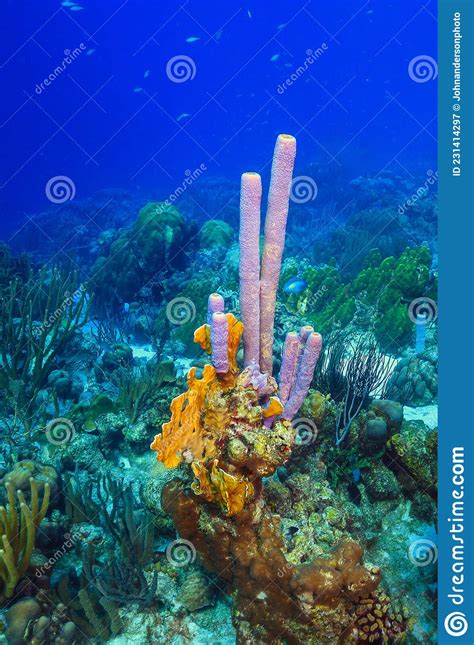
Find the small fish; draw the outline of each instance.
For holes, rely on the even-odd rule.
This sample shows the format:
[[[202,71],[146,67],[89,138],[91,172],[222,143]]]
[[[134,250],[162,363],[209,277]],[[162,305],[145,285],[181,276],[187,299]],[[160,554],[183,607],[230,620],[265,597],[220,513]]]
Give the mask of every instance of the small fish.
[[[247,12],[248,16],[251,20],[252,17],[252,14],[250,10],[248,8]]]
[[[284,26],[285,28],[287,23],[283,23],[279,25],[278,25],[277,29],[280,30],[284,28]]]
[[[291,278],[284,284],[283,291],[286,293],[300,293],[307,287],[307,283],[303,280],[296,278]]]
[[[78,11],[83,10],[83,7],[82,7],[78,5],[73,5],[75,6],[71,6],[70,9],[72,11]]]
[[[144,73],[144,78],[147,78],[150,74],[150,70],[146,70]]]
[[[359,468],[357,468],[352,471],[352,474],[354,483],[358,483],[360,480],[361,476],[361,472]]]
[[[222,36],[222,30],[218,30],[214,35],[214,37],[216,40],[220,40]]]
[[[125,302],[127,303],[124,303],[123,309],[125,313],[128,313],[130,309],[130,307],[129,303]]]
[[[133,91],[136,93],[142,92],[143,90],[143,88],[141,87],[135,87]]]
[[[179,121],[187,118],[191,116],[189,113],[183,113],[179,115],[176,120],[177,120],[178,123]]]
[[[89,56],[95,53],[96,49],[92,48],[90,49],[86,52],[87,57],[88,56]]]
[[[71,1],[72,0],[65,0],[60,4],[64,7],[72,7],[76,5],[76,3]]]
[[[276,53],[278,54],[275,54],[271,57],[270,62],[275,62],[279,59],[280,55],[280,53]]]
[[[192,37],[188,37],[185,42],[190,43],[196,42],[196,41],[200,40],[200,37],[190,36]]]

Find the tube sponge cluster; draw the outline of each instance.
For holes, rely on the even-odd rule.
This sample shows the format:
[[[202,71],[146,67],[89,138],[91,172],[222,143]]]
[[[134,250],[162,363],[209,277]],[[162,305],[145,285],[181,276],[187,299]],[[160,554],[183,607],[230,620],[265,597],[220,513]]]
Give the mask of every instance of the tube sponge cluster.
[[[262,188],[260,175],[253,172],[243,173],[241,183],[240,216],[240,300],[242,321],[244,325],[244,366],[257,365],[262,373],[272,374],[275,305],[286,232],[290,191],[296,151],[296,139],[290,135],[279,135],[276,142],[273,159],[264,234],[264,245],[261,266],[259,245],[260,227],[260,212]],[[309,388],[317,361],[321,352],[322,338],[310,327],[306,326],[297,334],[292,332],[287,335],[284,346],[280,380],[279,394],[281,403],[285,405],[284,418],[291,420],[301,406]]]
[[[265,237],[261,268],[259,246],[260,228],[261,178],[256,172],[242,174],[240,244],[240,290],[242,323],[231,313],[225,313],[224,299],[219,293],[212,293],[208,299],[207,322],[195,331],[194,340],[211,356],[211,364],[204,367],[201,379],[197,377],[195,367],[188,374],[188,391],[174,399],[171,405],[172,416],[150,447],[157,452],[157,458],[171,469],[184,462],[190,465],[194,476],[193,491],[207,501],[218,504],[228,516],[239,514],[248,500],[253,500],[261,489],[261,478],[269,476],[289,459],[295,440],[295,432],[291,422],[301,406],[308,391],[322,346],[322,337],[309,326],[302,327],[299,333],[288,333],[284,346],[279,388],[272,374],[272,363],[275,305],[285,238],[290,188],[297,143],[291,135],[279,135],[275,147],[265,229]],[[236,359],[242,332],[244,336],[244,369],[240,370]]]
[[[285,385],[285,394],[289,397],[284,406],[283,417],[290,420],[295,416],[302,404],[307,394],[313,377],[314,371],[322,349],[322,339],[320,334],[313,331],[312,327],[304,326],[297,337],[297,346],[292,335],[288,343],[288,333],[283,350],[283,359],[280,377],[280,392],[283,378]]]
[[[259,238],[260,234],[261,178],[257,173],[243,173],[241,184],[240,215],[240,264],[239,268],[241,313],[244,326],[244,362],[246,366],[253,362],[259,365],[262,372],[272,375],[274,324],[275,305],[285,239],[291,183],[296,152],[296,141],[294,136],[283,134],[278,136],[275,147],[272,166],[265,230],[263,256],[260,270]]]

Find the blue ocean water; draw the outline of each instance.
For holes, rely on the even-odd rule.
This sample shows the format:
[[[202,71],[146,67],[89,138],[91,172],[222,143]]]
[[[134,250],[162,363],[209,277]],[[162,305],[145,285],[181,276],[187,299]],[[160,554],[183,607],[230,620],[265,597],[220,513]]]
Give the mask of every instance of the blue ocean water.
[[[2,22],[9,26],[0,44],[3,99],[0,108],[2,128],[1,190],[2,226],[11,233],[30,214],[50,208],[44,187],[52,176],[67,176],[74,182],[77,200],[88,197],[98,190],[114,187],[159,200],[176,189],[190,172],[204,164],[206,176],[223,176],[237,188],[241,171],[254,168],[268,175],[273,142],[279,132],[288,132],[298,137],[297,175],[310,161],[325,169],[324,179],[316,177],[320,191],[328,194],[342,176],[351,177],[390,170],[404,176],[422,175],[435,165],[436,83],[414,82],[407,71],[410,61],[417,56],[436,56],[436,3],[414,2],[276,2],[219,3],[190,0],[182,2],[119,1],[64,3],[48,0],[40,3],[3,2]],[[167,75],[166,65],[176,57],[184,57],[185,82]],[[304,71],[290,84],[292,74],[311,59]]]

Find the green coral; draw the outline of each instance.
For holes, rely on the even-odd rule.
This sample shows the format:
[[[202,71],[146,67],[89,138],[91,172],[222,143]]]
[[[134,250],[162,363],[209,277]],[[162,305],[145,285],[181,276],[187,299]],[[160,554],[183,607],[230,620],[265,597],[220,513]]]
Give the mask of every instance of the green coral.
[[[111,245],[108,255],[99,257],[93,269],[92,275],[98,295],[98,305],[117,301],[127,301],[134,298],[141,287],[146,284],[167,267],[175,268],[179,266],[186,235],[186,221],[176,208],[166,203],[149,202],[140,212],[132,228],[123,232]]]
[[[402,431],[394,435],[387,444],[390,455],[401,470],[402,475],[408,475],[405,479],[405,484],[410,487],[420,488],[424,491],[436,492],[437,483],[437,430],[429,431],[422,421],[403,422]]]
[[[175,207],[162,203],[150,202],[141,210],[133,227],[131,236],[135,245],[141,253],[141,256],[146,263],[146,271],[152,274],[163,269],[164,263],[173,260],[173,254],[184,244],[184,235],[185,219]]]
[[[415,248],[407,248],[398,259],[389,256],[380,262],[380,254],[374,249],[366,259],[365,267],[351,282],[343,284],[335,267],[326,266],[320,268],[308,267],[302,275],[308,286],[302,293],[287,295],[286,303],[293,311],[306,314],[308,321],[320,331],[326,334],[336,328],[343,328],[353,323],[363,329],[372,329],[383,351],[393,351],[410,344],[413,334],[413,323],[408,314],[409,303],[418,297],[436,298],[436,281],[430,274],[431,256],[429,248],[423,245]]]
[[[94,396],[88,405],[82,404],[74,405],[70,410],[69,415],[71,419],[85,430],[89,432],[96,429],[97,421],[101,416],[115,412],[117,408],[116,403],[106,395],[101,393]]]
[[[388,468],[380,462],[374,462],[365,474],[364,479],[365,486],[370,498],[374,501],[380,500],[395,499],[400,496],[401,490],[400,485],[394,473]]]
[[[200,232],[199,239],[201,248],[210,248],[216,246],[221,246],[228,247],[232,242],[234,238],[234,231],[231,226],[222,220],[208,220],[202,227]]]
[[[297,263],[290,261],[286,263],[285,268],[282,274],[280,284],[284,285],[287,281],[300,275],[302,279],[308,286],[300,293],[295,293],[285,294],[285,302],[289,309],[298,314],[305,315],[314,311],[324,309],[331,301],[336,291],[341,285],[341,280],[336,268],[332,266],[324,266],[320,267],[308,266],[301,272],[298,271]]]

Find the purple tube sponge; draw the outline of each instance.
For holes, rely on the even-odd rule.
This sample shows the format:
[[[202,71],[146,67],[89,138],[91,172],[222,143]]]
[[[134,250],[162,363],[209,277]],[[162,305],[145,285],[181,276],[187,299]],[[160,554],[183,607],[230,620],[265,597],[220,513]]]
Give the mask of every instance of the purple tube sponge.
[[[217,373],[225,373],[229,370],[228,349],[228,342],[229,334],[227,316],[221,312],[216,312],[212,314],[212,319],[210,329],[212,356],[212,363]]]
[[[316,332],[311,332],[306,340],[301,360],[296,377],[296,380],[289,399],[284,407],[283,418],[290,420],[295,416],[302,404],[308,392],[314,373],[315,368],[322,348],[322,339],[320,334]]]
[[[296,149],[296,139],[290,135],[283,134],[278,136],[275,147],[272,166],[267,212],[265,224],[265,236],[261,270],[260,295],[260,371],[272,374],[273,354],[274,322],[277,289],[280,276],[282,258],[284,246],[289,203],[289,199]]]
[[[220,294],[216,293],[211,293],[208,299],[207,322],[211,326],[213,313],[218,312],[224,312],[225,308],[224,298]]]
[[[298,334],[295,332],[289,332],[286,336],[282,354],[282,362],[280,370],[279,383],[279,398],[283,405],[287,402],[296,377],[298,358],[300,347],[300,342]]]
[[[239,269],[241,318],[244,325],[243,339],[244,345],[244,367],[252,363],[259,364],[260,339],[260,252],[259,245],[260,227],[261,177],[257,173],[247,172],[242,175],[241,182],[240,207],[240,229],[239,238],[240,252]]]

